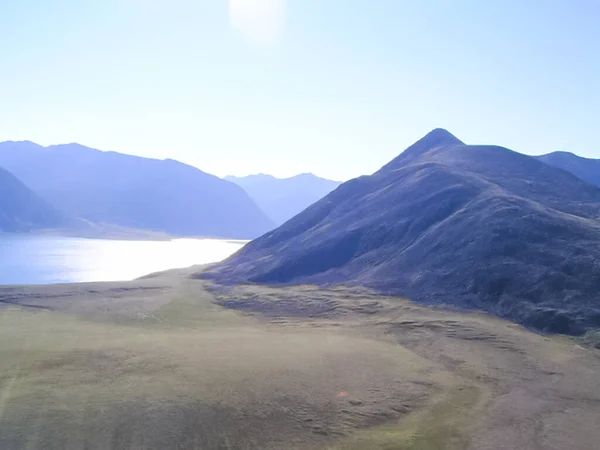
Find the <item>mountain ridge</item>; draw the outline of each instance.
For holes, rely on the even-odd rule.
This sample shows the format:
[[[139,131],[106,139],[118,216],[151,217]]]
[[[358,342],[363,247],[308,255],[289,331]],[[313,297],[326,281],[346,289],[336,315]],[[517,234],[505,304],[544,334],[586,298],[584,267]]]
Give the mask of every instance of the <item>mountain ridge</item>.
[[[42,199],[12,173],[0,166],[0,232],[29,232],[37,230],[69,226],[74,224],[74,220],[61,212]]]
[[[265,174],[258,174],[241,177],[228,176],[224,178],[241,186],[267,215],[277,224],[282,224],[339,186],[341,182],[321,178],[309,172],[286,178],[279,178]]]
[[[536,156],[537,159],[545,163],[564,170],[571,173],[581,179],[587,182],[600,187],[600,159],[586,158],[570,152],[558,151],[543,155]]]
[[[240,187],[186,164],[170,159],[163,160],[98,150],[78,144],[63,144],[45,147],[29,142],[0,142],[0,166],[4,166],[16,175],[47,201],[68,214],[83,218],[94,223],[104,223],[128,228],[163,232],[176,236],[205,236],[246,239],[258,236],[275,226]]]

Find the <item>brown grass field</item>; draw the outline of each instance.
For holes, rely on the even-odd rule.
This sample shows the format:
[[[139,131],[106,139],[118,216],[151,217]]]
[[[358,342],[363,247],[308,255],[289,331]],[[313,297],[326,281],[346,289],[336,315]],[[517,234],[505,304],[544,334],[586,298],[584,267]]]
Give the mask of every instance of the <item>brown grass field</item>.
[[[404,299],[380,297],[367,292],[342,288],[327,290],[309,286],[282,288],[251,286],[225,288],[191,277],[199,268],[157,274],[132,282],[0,288],[0,450],[109,450],[132,449],[282,450],[293,449],[351,450],[517,449],[590,450],[600,446],[600,351],[584,347],[571,338],[537,335],[514,324],[480,314],[454,312],[418,306]]]

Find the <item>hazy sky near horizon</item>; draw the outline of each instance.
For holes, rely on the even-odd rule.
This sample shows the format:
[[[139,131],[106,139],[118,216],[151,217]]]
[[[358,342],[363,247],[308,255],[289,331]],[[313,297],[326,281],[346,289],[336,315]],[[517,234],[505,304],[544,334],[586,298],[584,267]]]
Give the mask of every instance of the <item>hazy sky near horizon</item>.
[[[152,157],[178,159],[220,176],[263,172],[282,177],[309,171],[338,181],[373,172],[431,129],[443,126],[467,143],[496,143],[530,155],[562,150],[600,159],[600,144],[597,139],[600,116],[600,4],[595,0],[113,0],[90,2],[77,0],[24,0],[0,2],[0,140],[29,140],[45,145],[74,142],[96,148]]]

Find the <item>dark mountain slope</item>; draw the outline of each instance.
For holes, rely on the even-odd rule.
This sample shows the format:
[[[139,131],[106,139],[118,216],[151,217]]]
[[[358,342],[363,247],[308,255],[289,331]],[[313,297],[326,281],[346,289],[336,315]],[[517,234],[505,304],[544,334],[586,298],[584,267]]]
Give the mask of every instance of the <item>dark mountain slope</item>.
[[[600,187],[600,160],[580,157],[572,153],[564,152],[556,152],[548,154],[535,157],[549,165],[568,171],[583,180]]]
[[[260,174],[243,177],[236,177],[230,176],[224,178],[231,181],[243,187],[259,206],[276,224],[280,225],[329,193],[342,183],[325,179],[306,173],[283,179],[276,178],[270,175]]]
[[[48,201],[67,212],[94,222],[118,225],[125,227],[160,231],[182,236],[199,235],[235,238],[250,238],[258,236],[272,228],[273,224],[240,187],[177,161],[144,158],[112,152],[104,152],[75,144],[44,147],[28,142],[6,142],[0,144],[0,163],[17,175]]]
[[[532,158],[500,147],[465,145],[445,130],[434,130],[372,176],[351,180],[282,226],[247,245],[242,250],[206,275],[222,282],[292,283],[303,282],[359,284],[419,301],[480,308],[540,329],[575,334],[600,324],[600,190],[561,170],[556,169]]]
[[[4,169],[0,167],[0,231],[5,232],[26,232],[38,229],[51,228],[59,228],[74,225],[70,219],[43,200],[12,174]]]

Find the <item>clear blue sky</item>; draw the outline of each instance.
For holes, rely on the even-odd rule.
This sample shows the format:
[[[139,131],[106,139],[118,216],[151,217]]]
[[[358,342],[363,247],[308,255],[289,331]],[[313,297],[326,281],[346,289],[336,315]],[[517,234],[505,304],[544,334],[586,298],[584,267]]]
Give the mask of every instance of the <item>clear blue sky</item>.
[[[0,2],[0,140],[30,140],[43,144],[78,142],[92,147],[158,158],[172,157],[220,176],[261,172],[284,176],[310,171],[319,175],[342,180],[374,171],[432,128],[445,127],[467,143],[495,143],[532,155],[561,149],[600,159],[600,2],[593,0],[248,0],[21,0]]]

